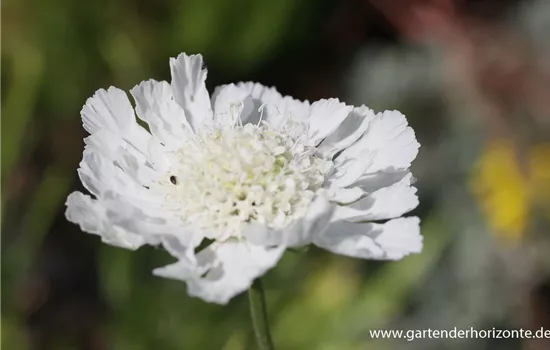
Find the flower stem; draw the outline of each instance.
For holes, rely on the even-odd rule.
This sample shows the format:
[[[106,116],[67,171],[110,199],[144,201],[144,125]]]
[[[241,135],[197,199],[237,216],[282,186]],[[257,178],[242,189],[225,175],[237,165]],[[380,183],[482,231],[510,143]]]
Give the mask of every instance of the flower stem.
[[[275,350],[269,328],[266,309],[265,294],[261,279],[257,278],[253,283],[249,290],[249,302],[253,327],[259,350]]]

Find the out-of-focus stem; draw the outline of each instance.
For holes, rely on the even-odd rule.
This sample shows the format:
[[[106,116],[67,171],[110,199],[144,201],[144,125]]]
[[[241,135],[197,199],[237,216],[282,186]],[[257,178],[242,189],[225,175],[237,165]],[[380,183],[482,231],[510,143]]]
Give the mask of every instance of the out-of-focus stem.
[[[275,350],[271,336],[267,317],[267,313],[265,299],[265,294],[261,279],[257,278],[253,283],[249,290],[249,302],[253,327],[259,350]]]

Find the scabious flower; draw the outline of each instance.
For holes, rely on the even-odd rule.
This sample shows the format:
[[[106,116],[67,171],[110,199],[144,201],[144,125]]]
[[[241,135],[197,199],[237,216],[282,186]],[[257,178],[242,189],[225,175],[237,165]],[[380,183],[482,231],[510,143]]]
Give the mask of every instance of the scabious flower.
[[[286,249],[313,244],[336,253],[358,258],[396,260],[422,249],[418,217],[399,217],[416,207],[418,202],[409,166],[418,153],[419,145],[404,116],[396,111],[374,112],[365,106],[353,107],[332,98],[311,103],[299,101],[256,83],[231,84],[217,87],[211,99],[205,85],[207,73],[201,55],[182,55],[170,61],[172,82],[145,81],[130,90],[136,103],[135,112],[125,92],[113,87],[98,90],[86,103],[81,112],[84,127],[89,133],[78,173],[84,186],[94,197],[76,191],[68,197],[66,215],[69,221],[79,224],[83,231],[99,235],[105,243],[129,249],[136,249],[144,244],[161,245],[179,261],[153,271],[156,275],[186,281],[190,295],[199,297],[209,302],[226,303],[276,264]],[[134,114],[144,123],[138,123]]]

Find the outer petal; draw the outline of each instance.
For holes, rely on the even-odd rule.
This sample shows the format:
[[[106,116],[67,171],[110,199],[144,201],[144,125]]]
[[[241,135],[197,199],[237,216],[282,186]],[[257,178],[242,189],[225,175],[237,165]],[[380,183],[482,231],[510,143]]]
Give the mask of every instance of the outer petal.
[[[161,238],[161,242],[164,248],[174,257],[178,259],[185,259],[195,261],[195,250],[201,243],[207,234],[191,227],[183,227],[178,230],[179,235],[166,235]]]
[[[284,252],[284,246],[269,248],[249,244],[243,241],[236,241],[231,240],[221,243],[214,243],[197,254],[196,260],[182,259],[177,263],[153,270],[153,273],[158,276],[186,281],[188,286],[188,293],[209,302],[225,304],[233,297],[249,288],[255,278],[261,276],[278,262]]]
[[[383,188],[391,186],[401,181],[405,178],[410,176],[411,172],[407,169],[408,170],[392,171],[380,171],[373,173],[364,174],[353,184],[363,189],[367,193],[371,193]],[[415,179],[411,176],[410,182],[414,183]]]
[[[193,55],[189,56],[182,52],[176,59],[171,58],[170,63],[172,78],[172,87],[175,100],[184,110],[188,121],[195,132],[204,126],[212,122],[212,112],[209,94],[206,88],[205,83],[207,75],[207,71],[204,65],[202,55]]]
[[[112,162],[107,162],[98,152],[88,151],[85,150],[83,156],[78,172],[81,182],[88,191],[98,197],[107,191],[118,186],[122,189],[133,183],[122,169],[115,170],[116,168]]]
[[[129,249],[137,249],[140,245],[147,244],[155,245],[161,243],[170,244],[171,253],[178,247],[183,247],[184,251],[191,252],[199,244],[203,237],[199,231],[192,231],[187,227],[183,227],[179,219],[168,214],[160,208],[156,208],[145,202],[130,201],[112,192],[108,192],[100,199],[93,199],[79,192],[75,192],[68,197],[66,215],[69,221],[79,224],[82,230],[89,233],[100,235],[105,243]]]
[[[142,152],[146,151],[148,141],[151,135],[137,123],[134,115],[134,111],[129,101],[125,92],[114,87],[111,87],[107,90],[101,89],[96,92],[93,97],[88,99],[81,112],[84,128],[91,134],[105,129],[117,135],[137,149]]]
[[[287,231],[285,235],[285,245],[292,247],[298,247],[307,245],[311,243],[316,235],[320,235],[326,230],[334,212],[335,207],[329,203],[328,199],[324,196],[318,196],[310,205],[306,214],[302,220],[296,225]]]
[[[68,220],[79,225],[82,231],[94,234],[101,236],[103,242],[112,245],[128,249],[134,250],[146,243],[146,240],[142,237],[112,225],[107,218],[106,210],[99,202],[80,192],[73,192],[67,199],[66,206],[67,204],[66,215]]]
[[[307,212],[303,218],[297,221],[283,232],[270,229],[257,223],[250,224],[243,230],[243,236],[249,242],[255,245],[266,246],[284,245],[290,247],[298,247],[310,244],[313,240],[315,235],[321,234],[327,227],[332,217],[335,206],[330,204],[329,200],[325,196],[321,195],[316,197],[309,207]]]
[[[375,117],[374,111],[363,105],[363,106],[354,108],[350,114],[340,125],[336,130],[336,131],[323,140],[319,147],[319,150],[331,158],[340,151],[350,146],[358,140],[366,131],[370,121]]]
[[[332,176],[332,182],[342,187],[350,186],[364,175],[384,171],[395,171],[408,168],[418,153],[419,145],[415,138],[414,131],[407,124],[406,118],[400,113],[396,111],[387,111],[379,114],[369,123],[367,131],[357,142],[343,151],[335,160],[336,173]]]
[[[333,133],[350,113],[354,108],[338,101],[338,99],[329,99],[327,100],[321,100],[316,102],[311,105],[310,115],[308,120],[309,124],[308,136],[310,141],[313,145],[319,144],[324,138]]]
[[[260,118],[274,128],[278,128],[289,119],[300,122],[305,121],[310,113],[310,105],[308,101],[303,101],[296,100],[288,96],[282,96],[274,87],[267,87],[257,83],[248,82],[235,84],[224,85],[217,87],[213,95],[212,99],[217,119],[224,119],[231,115],[231,106],[240,105],[242,110],[241,115],[242,123],[258,123]]]
[[[82,182],[86,189],[99,198],[108,192],[120,193],[132,198],[150,201],[154,200],[152,192],[147,190],[140,181],[150,180],[148,179],[153,176],[147,172],[152,169],[131,161],[125,162],[124,161],[118,162],[109,159],[93,148],[85,149],[78,173]]]
[[[268,89],[258,84],[248,85],[241,84],[239,85],[232,84],[220,86],[216,89],[215,94],[212,98],[215,112],[214,119],[219,124],[232,126],[237,124],[239,120],[244,124],[251,123],[255,124],[259,122],[261,113],[259,109],[262,103],[260,99],[264,89]]]
[[[136,102],[136,112],[141,119],[148,123],[151,131],[161,142],[173,149],[181,146],[181,140],[188,138],[192,130],[186,119],[185,114],[180,105],[175,102],[170,84],[164,81],[160,82],[149,80],[141,83],[133,88],[131,92]]]
[[[341,204],[348,204],[354,202],[358,200],[362,197],[366,195],[366,193],[361,187],[345,188],[337,187],[329,188],[329,199],[334,202]]]
[[[354,187],[347,188],[338,186],[335,182],[329,180],[328,185],[328,189],[329,199],[333,202],[343,205],[352,203],[367,195],[380,189],[394,185],[410,175],[410,170],[403,170],[401,171],[380,171],[375,173],[362,175],[353,185]],[[411,178],[411,182],[414,183],[414,178]]]
[[[338,206],[333,217],[334,221],[342,220],[351,221],[383,220],[398,217],[407,212],[415,208],[418,204],[418,199],[416,195],[416,188],[411,186],[412,174],[409,174],[400,181],[390,186],[379,189],[356,202],[347,206]]]
[[[369,259],[398,260],[411,253],[419,253],[422,248],[422,237],[420,233],[419,219],[415,217],[401,218],[391,220],[383,224],[369,223],[354,223],[343,221],[338,221],[331,224],[325,233],[317,238],[314,243],[318,246],[335,253],[358,258]]]
[[[95,208],[100,208],[106,224],[98,227],[108,231],[111,225],[126,232],[141,236],[149,243],[158,243],[163,236],[175,236],[183,245],[192,246],[195,236],[191,236],[178,218],[165,209],[162,205],[164,199],[163,194],[155,191],[153,187],[144,186],[130,173],[101,154],[91,149],[86,148],[79,172],[83,185],[99,199],[93,201]]]
[[[180,241],[188,243],[192,241],[191,237],[187,235],[188,231],[186,227],[183,227],[179,218],[168,212],[161,206],[155,205],[155,203],[144,198],[133,198],[112,192],[108,192],[100,199],[102,204],[106,209],[106,215],[113,224],[126,230],[147,237],[158,237],[154,240],[157,241],[163,236],[170,235],[178,237]]]

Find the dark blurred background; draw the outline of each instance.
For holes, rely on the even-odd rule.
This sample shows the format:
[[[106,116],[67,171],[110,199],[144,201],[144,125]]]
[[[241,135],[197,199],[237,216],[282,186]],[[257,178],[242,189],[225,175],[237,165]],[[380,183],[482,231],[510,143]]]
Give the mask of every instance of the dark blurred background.
[[[276,86],[281,92],[309,101],[332,96],[356,105],[365,104],[376,110],[398,109],[406,114],[422,146],[414,167],[421,204],[414,214],[421,216],[425,245],[424,253],[393,263],[355,260],[312,248],[304,254],[287,253],[279,265],[266,276],[270,319],[278,349],[358,350],[363,349],[522,349],[537,350],[550,349],[550,340],[490,339],[375,340],[370,338],[368,329],[470,329],[550,329],[550,0],[345,0],[248,0],[82,1],[60,0],[3,0],[2,5],[2,163],[2,336],[3,350],[36,349],[142,350],[149,349],[255,349],[245,295],[237,297],[223,307],[188,297],[184,283],[153,277],[150,270],[172,260],[163,250],[147,247],[131,252],[101,244],[98,238],[84,233],[64,219],[64,202],[68,193],[80,187],[76,172],[83,148],[80,108],[96,89],[113,85],[127,90],[145,79],[170,80],[168,59],[182,52],[203,54],[209,67],[208,86],[211,91],[218,84],[250,80]]]

